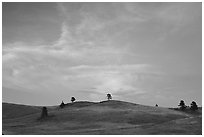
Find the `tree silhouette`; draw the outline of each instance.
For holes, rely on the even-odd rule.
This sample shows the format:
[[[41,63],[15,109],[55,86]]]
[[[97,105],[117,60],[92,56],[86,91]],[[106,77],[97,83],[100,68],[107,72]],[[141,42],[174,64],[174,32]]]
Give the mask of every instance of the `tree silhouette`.
[[[60,108],[64,108],[65,105],[63,101],[62,102],[60,105]]]
[[[107,95],[107,99],[109,100],[113,99],[112,98],[111,94],[108,93]]]
[[[71,101],[72,103],[76,100],[75,97],[71,97]]]
[[[186,106],[183,100],[181,100],[178,106],[180,106],[181,111],[182,110],[185,110],[186,108]]]
[[[41,114],[41,118],[44,118],[48,116],[48,112],[46,107],[43,107],[42,110]]]
[[[192,101],[190,109],[194,111],[199,109],[198,108],[198,107],[195,101]]]

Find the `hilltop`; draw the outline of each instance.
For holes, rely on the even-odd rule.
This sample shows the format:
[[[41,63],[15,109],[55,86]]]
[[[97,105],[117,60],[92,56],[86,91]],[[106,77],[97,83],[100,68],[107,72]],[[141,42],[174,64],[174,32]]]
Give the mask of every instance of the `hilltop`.
[[[96,134],[94,135],[103,134],[147,134],[202,134],[202,114],[201,110],[195,115],[193,114],[166,108],[148,106],[137,104],[121,101],[113,100],[108,101],[96,102],[81,101],[72,103],[67,103],[63,109],[58,106],[47,107],[49,116],[45,119],[39,119],[41,112],[41,107],[35,106],[31,106],[3,103],[2,106],[3,125],[2,126],[4,134],[33,134],[37,135],[44,134],[85,134]]]

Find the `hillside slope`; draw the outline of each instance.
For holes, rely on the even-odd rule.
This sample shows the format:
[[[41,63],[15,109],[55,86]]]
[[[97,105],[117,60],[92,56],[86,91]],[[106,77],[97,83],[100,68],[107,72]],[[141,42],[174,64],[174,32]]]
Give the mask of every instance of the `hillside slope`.
[[[29,106],[25,105],[20,105],[8,103],[3,103],[2,106],[3,116],[2,114],[3,118],[4,119],[8,119],[6,118],[12,119],[10,118],[15,118],[31,114],[36,113],[38,113],[40,110],[40,108],[38,107]]]
[[[49,117],[45,119],[39,119],[41,111],[40,107],[26,106],[21,105],[7,104],[3,103],[3,130],[4,134],[190,134],[183,129],[178,132],[177,129],[168,131],[169,123],[176,125],[182,124],[182,122],[176,122],[183,120],[183,124],[186,125],[185,120],[189,123],[189,119],[194,119],[194,124],[198,127],[193,134],[201,134],[201,115],[194,116],[190,114],[165,108],[147,106],[120,101],[112,100],[110,101],[105,101],[97,103],[91,102],[81,102],[69,103],[62,109],[57,106],[56,107],[48,108]],[[163,129],[160,133],[160,128]]]

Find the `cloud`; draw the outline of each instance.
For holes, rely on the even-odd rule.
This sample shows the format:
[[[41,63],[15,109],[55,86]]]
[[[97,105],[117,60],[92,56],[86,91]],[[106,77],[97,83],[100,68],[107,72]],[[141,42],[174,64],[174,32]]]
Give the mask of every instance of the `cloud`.
[[[70,24],[69,19],[65,20],[62,24],[61,30],[61,34],[58,40],[51,45],[43,45],[34,43],[34,44],[22,42],[17,42],[3,45],[3,83],[4,87],[14,88],[37,92],[54,92],[58,91],[63,93],[66,92],[73,92],[84,91],[86,92],[91,91],[90,97],[94,94],[103,94],[108,91],[109,91],[115,94],[126,94],[131,93],[138,94],[145,91],[140,84],[151,78],[162,74],[155,67],[149,64],[140,64],[134,62],[134,57],[139,57],[138,55],[132,54],[126,46],[116,45],[111,36],[109,35],[106,27],[110,28],[119,23],[136,22],[142,21],[138,17],[134,18],[130,16],[123,15],[122,17],[118,16],[112,20],[108,21],[96,17],[89,12],[85,13],[79,13],[83,18],[76,25]],[[63,15],[68,12],[63,5],[59,6]],[[78,14],[72,13],[73,16]],[[73,18],[77,21],[77,17]],[[125,31],[125,29],[120,31]]]
[[[52,45],[44,45],[19,42],[11,43],[3,46],[3,85],[6,86],[16,88],[24,88],[37,91],[35,92],[53,92],[56,90],[66,91],[64,90],[75,90],[73,91],[95,88],[95,92],[101,93],[106,90],[112,90],[112,92],[131,91],[135,89],[126,79],[133,73],[150,73],[145,69],[149,67],[147,64],[128,65],[124,65],[123,56],[134,56],[125,48],[118,45],[110,45],[114,43],[109,36],[107,28],[111,28],[115,25],[126,22],[137,22],[141,20],[133,14],[129,16],[125,13],[120,16],[116,13],[112,12],[108,14],[101,13],[100,10],[96,10],[96,14],[89,10],[90,6],[88,5],[82,6],[73,4],[79,11],[74,9],[70,11],[70,4],[67,8],[63,4],[58,4],[58,8],[62,16],[66,16],[61,28],[61,34],[59,39]],[[102,18],[98,18],[97,15],[101,15]],[[116,9],[117,12],[120,9]]]
[[[130,3],[131,4],[109,4],[105,3],[106,7],[96,3],[92,4],[76,4],[72,3],[65,4],[59,3],[58,6],[59,13],[64,19],[61,26],[61,33],[58,39],[50,44],[46,44],[23,42],[8,43],[3,45],[3,86],[16,89],[35,92],[52,93],[57,92],[63,94],[77,94],[87,93],[90,99],[98,97],[98,99],[103,98],[105,93],[110,92],[119,98],[125,96],[135,96],[152,92],[166,85],[162,85],[167,78],[168,69],[165,74],[160,65],[164,62],[167,62],[162,55],[163,50],[155,47],[158,44],[157,41],[162,34],[160,30],[165,33],[175,27],[180,28],[183,22],[182,19],[186,18],[179,7],[171,6],[162,6],[163,4],[150,5]],[[174,15],[174,9],[178,10],[178,14]],[[166,34],[163,40],[169,37]]]
[[[97,58],[97,55],[106,56],[105,61],[113,56],[120,54],[115,51],[107,51],[101,47],[101,50],[93,49],[95,51],[93,55],[87,47],[82,50],[76,50],[75,52],[81,56],[75,57],[69,55],[70,51],[66,49],[66,47],[59,50],[54,48],[56,46],[26,46],[26,43],[18,45],[16,43],[12,46],[4,46],[3,51],[4,52],[3,59],[3,84],[5,87],[20,88],[31,90],[37,92],[53,92],[60,89],[62,93],[68,90],[79,91],[84,89],[93,90],[97,93],[102,93],[108,90],[114,93],[121,92],[131,92],[136,89],[131,82],[135,79],[131,79],[131,75],[137,79],[138,75],[144,74],[149,75],[160,75],[160,73],[155,70],[155,68],[150,65],[146,64],[128,64],[112,65],[104,63],[104,64],[99,63],[98,65],[94,63],[104,59]],[[80,61],[74,64],[70,62],[74,62],[76,61]],[[82,59],[86,59],[85,61]]]

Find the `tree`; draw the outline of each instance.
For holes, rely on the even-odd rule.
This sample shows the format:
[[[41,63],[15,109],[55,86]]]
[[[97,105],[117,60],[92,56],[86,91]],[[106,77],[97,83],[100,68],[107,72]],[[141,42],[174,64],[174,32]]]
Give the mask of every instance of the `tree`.
[[[181,100],[178,106],[180,106],[181,111],[182,110],[185,110],[186,108],[186,106],[183,100]]]
[[[43,107],[42,110],[41,114],[41,118],[44,118],[48,116],[48,112],[46,107]]]
[[[113,99],[112,98],[111,94],[108,93],[107,95],[107,99],[109,100]]]
[[[194,111],[199,109],[198,108],[198,107],[195,101],[192,101],[190,109]]]
[[[71,97],[71,101],[72,103],[76,100],[75,97]]]
[[[62,102],[60,105],[60,108],[64,108],[65,105],[63,101]]]

